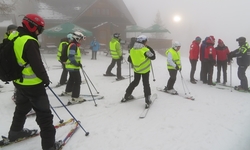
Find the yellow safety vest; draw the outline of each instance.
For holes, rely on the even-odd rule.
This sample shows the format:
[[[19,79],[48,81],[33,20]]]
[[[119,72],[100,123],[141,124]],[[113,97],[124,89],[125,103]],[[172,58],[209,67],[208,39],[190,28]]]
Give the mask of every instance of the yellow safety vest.
[[[65,68],[69,70],[78,70],[81,68],[78,66],[76,66],[70,62],[69,58],[66,62]],[[77,47],[75,58],[75,59],[77,63],[81,63],[81,53],[79,47]],[[75,43],[71,43],[68,47],[67,52],[67,57],[69,54],[70,48],[71,46],[70,45]]]
[[[57,60],[60,61],[60,58],[62,54],[63,45],[66,44],[68,45],[68,42],[64,42],[66,41],[62,42],[59,44],[57,55]]]
[[[168,53],[171,53],[172,57],[172,61],[173,60],[175,64],[177,64],[179,68],[181,68],[180,53],[180,52],[175,50],[172,48],[171,48],[167,50],[165,54],[166,54],[167,57]],[[170,69],[175,69],[175,67],[171,66],[167,61],[167,68]]]
[[[17,61],[20,66],[24,66],[26,65],[22,72],[23,76],[23,80],[21,83],[20,79],[14,80],[15,83],[21,85],[36,85],[42,83],[42,80],[36,76],[31,67],[29,64],[27,66],[27,62],[24,61],[22,57],[23,55],[23,53],[24,47],[27,41],[31,39],[36,41],[38,45],[38,40],[28,35],[24,35],[22,36],[17,38],[14,42],[14,50],[17,60]],[[15,37],[19,35],[19,33],[18,31],[14,31],[9,35],[8,39],[11,40]]]
[[[111,57],[114,59],[119,59],[122,54],[120,47],[120,44],[118,40],[114,38],[110,41],[110,43],[109,44]],[[118,43],[119,44],[119,48],[118,50],[116,46],[117,46]]]
[[[150,71],[151,65],[151,60],[147,57],[145,57],[145,53],[150,50],[146,47],[144,47],[140,49],[136,49],[132,48],[130,51],[130,56],[133,64],[134,72],[142,74],[144,74]]]

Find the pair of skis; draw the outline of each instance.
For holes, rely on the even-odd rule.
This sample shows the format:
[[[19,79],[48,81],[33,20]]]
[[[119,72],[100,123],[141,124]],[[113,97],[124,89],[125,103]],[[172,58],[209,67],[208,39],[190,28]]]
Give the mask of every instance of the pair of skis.
[[[195,100],[195,98],[193,96],[185,94],[185,95],[177,93],[175,94],[170,93],[166,92],[163,88],[157,87],[158,92],[159,91],[173,95],[177,95],[189,100]]]
[[[64,141],[63,139],[60,146],[60,150],[62,149],[73,135],[75,133],[79,126],[79,122],[74,122],[74,118],[70,119],[69,120],[62,123],[58,124],[54,126],[55,128],[56,129],[57,129],[71,123],[74,123],[74,126],[73,127],[68,133],[64,139]],[[12,144],[21,142],[26,140],[37,136],[41,134],[36,130],[33,131],[36,131],[36,133],[29,137],[21,138],[14,141],[10,142],[8,138],[4,136],[2,136],[2,140],[0,142],[0,147],[4,147]]]
[[[157,98],[157,94],[153,94],[151,97],[151,104],[149,105],[146,104],[146,105],[143,110],[139,117],[141,119],[145,118],[147,115],[150,108],[154,102]],[[143,94],[142,96],[138,96],[133,98],[133,99],[125,101],[124,100],[123,98],[121,102],[121,103],[125,103],[133,101],[139,99],[144,98]]]

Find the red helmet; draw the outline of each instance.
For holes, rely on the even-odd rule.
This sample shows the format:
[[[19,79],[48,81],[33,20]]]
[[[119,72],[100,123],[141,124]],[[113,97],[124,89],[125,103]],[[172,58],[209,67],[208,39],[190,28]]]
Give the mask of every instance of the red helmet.
[[[38,30],[40,34],[42,33],[44,29],[45,23],[43,19],[43,18],[36,14],[28,14],[23,18],[22,23],[30,32],[36,32],[34,31]]]

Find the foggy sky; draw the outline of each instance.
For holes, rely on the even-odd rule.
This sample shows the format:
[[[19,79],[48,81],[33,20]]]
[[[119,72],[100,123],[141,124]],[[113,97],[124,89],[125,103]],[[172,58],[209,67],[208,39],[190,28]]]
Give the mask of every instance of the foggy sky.
[[[194,38],[199,35],[203,40],[206,36],[213,35],[216,39],[216,45],[219,38],[223,40],[224,42],[229,48],[231,50],[238,48],[238,44],[235,39],[241,36],[245,36],[250,43],[250,14],[249,16],[250,8],[250,0],[183,0],[123,0],[127,6],[135,20],[138,25],[144,27],[148,27],[154,23],[155,17],[157,12],[159,11],[161,15],[162,20],[165,26],[171,33],[168,37],[174,40],[180,41],[182,44],[182,49],[189,50],[189,46]],[[173,16],[177,14],[182,17],[182,21],[178,23],[172,21]]]

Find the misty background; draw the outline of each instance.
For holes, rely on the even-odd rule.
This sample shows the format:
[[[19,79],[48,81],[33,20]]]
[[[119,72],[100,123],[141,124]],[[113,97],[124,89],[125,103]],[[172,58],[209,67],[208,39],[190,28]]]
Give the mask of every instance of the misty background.
[[[216,47],[218,39],[222,39],[227,47],[228,45],[230,51],[234,50],[238,48],[238,44],[235,39],[241,36],[246,37],[247,41],[250,42],[250,27],[249,14],[250,0],[239,0],[235,1],[223,0],[123,0],[127,6],[135,20],[138,25],[143,27],[147,27],[153,24],[157,13],[159,11],[162,21],[166,28],[172,33],[167,35],[167,38],[173,39],[173,41],[178,41],[182,43],[181,52],[183,55],[188,54],[190,44],[196,36],[200,36],[204,40],[206,36],[213,35],[216,39]],[[180,15],[182,19],[180,22],[174,22],[172,18],[176,15]]]
[[[216,39],[216,47],[218,39],[222,39],[227,46],[228,46],[230,51],[234,50],[238,48],[238,44],[235,39],[241,36],[246,37],[247,41],[250,42],[250,25],[248,11],[249,13],[250,1],[248,0],[239,0],[235,1],[223,0],[123,0],[138,26],[146,28],[154,24],[156,18],[156,14],[159,13],[164,27],[168,29],[172,34],[167,33],[166,37],[174,41],[178,41],[182,43],[181,52],[183,56],[188,55],[189,50],[189,46],[196,36],[200,36],[204,40],[208,36],[213,35]],[[17,24],[20,25],[24,14],[35,12],[35,7],[31,7],[38,1],[43,2],[48,0],[15,0],[15,8],[26,8],[28,4],[30,9],[16,9],[15,13]],[[181,18],[181,22],[174,22],[173,17],[178,14]],[[60,3],[60,0],[57,1]],[[67,9],[67,6],[64,7]]]

